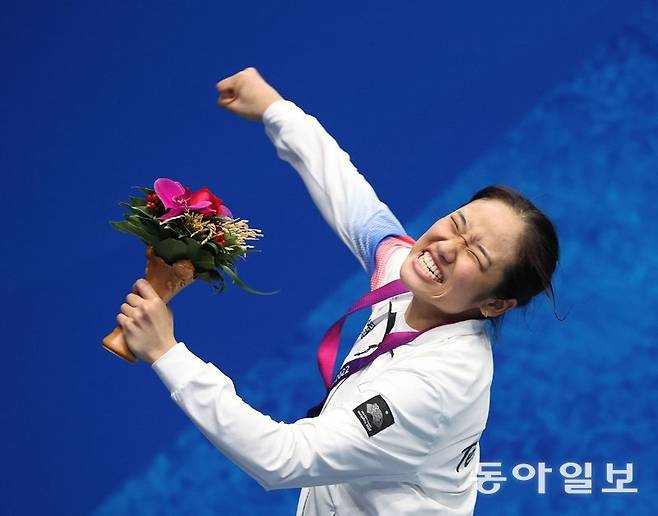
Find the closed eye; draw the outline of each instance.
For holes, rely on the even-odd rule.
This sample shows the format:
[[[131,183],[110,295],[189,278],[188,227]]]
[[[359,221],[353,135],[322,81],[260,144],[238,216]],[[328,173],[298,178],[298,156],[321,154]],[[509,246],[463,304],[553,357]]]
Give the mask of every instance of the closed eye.
[[[455,231],[457,232],[464,242],[466,246],[467,251],[473,256],[474,256],[479,265],[481,270],[483,269],[482,264],[479,258],[476,253],[475,253],[468,247],[468,243],[463,235],[459,234],[460,233],[457,225],[453,217],[451,216],[450,218],[454,227]]]
[[[476,260],[480,266],[481,269],[482,267],[482,265],[478,256],[469,248],[467,248],[467,251],[471,253],[476,259]]]
[[[459,230],[454,218],[451,215],[450,219],[456,232],[459,232]]]

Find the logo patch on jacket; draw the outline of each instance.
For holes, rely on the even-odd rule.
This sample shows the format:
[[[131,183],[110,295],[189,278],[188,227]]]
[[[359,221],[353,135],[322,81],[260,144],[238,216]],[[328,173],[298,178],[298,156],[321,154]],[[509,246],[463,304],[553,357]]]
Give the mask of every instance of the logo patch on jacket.
[[[461,466],[467,467],[470,463],[475,453],[477,445],[479,441],[477,441],[463,449],[461,452],[463,454],[459,463],[456,468],[456,472],[460,471]]]
[[[356,407],[353,411],[362,425],[365,429],[369,437],[371,437],[394,423],[394,419],[391,411],[388,405],[381,395],[378,395]]]

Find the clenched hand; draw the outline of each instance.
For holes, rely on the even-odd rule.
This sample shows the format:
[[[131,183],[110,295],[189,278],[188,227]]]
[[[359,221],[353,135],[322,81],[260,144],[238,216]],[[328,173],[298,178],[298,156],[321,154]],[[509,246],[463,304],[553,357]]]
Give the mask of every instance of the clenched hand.
[[[254,121],[261,121],[264,111],[274,102],[284,98],[263,79],[255,68],[249,67],[217,83],[216,88],[220,95],[217,101],[218,105],[246,119]]]
[[[133,292],[126,297],[126,302],[121,305],[121,312],[117,316],[117,322],[121,326],[127,346],[137,358],[151,364],[170,349],[177,344],[173,330],[173,316],[169,308],[145,279],[140,278],[133,286]]]

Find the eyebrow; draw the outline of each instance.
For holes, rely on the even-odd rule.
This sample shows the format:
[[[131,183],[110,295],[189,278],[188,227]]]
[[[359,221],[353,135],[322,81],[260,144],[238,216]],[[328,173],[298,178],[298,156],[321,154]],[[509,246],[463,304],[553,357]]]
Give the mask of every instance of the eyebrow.
[[[494,265],[488,253],[485,248],[481,245],[477,243],[477,246],[485,257],[486,257],[489,262],[489,266],[490,266]],[[468,226],[467,221],[463,213],[459,210],[457,210],[457,213],[460,217],[465,228]]]

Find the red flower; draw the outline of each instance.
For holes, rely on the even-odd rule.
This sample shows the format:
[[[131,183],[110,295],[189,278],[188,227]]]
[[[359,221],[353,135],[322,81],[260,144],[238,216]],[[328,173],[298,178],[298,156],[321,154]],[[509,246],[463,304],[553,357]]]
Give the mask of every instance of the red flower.
[[[225,243],[224,233],[222,232],[221,232],[212,239],[213,241],[221,246],[223,246]]]
[[[230,210],[225,206],[223,204],[222,200],[218,198],[206,187],[202,187],[201,189],[193,193],[188,201],[190,205],[193,205],[203,201],[209,201],[211,204],[205,207],[195,210],[205,216],[209,217],[213,215],[224,216],[232,216]]]

